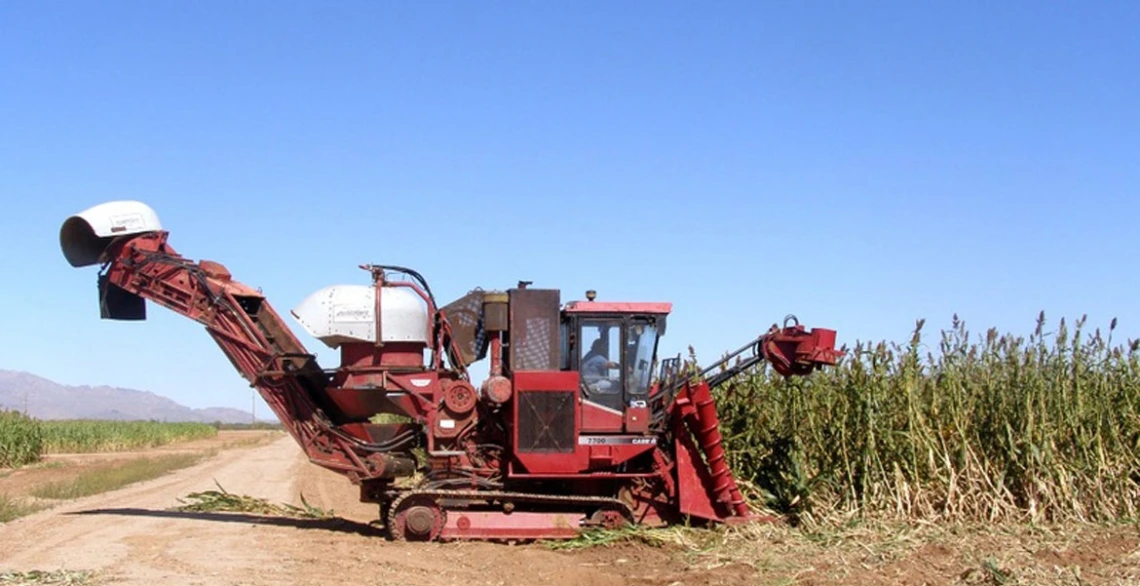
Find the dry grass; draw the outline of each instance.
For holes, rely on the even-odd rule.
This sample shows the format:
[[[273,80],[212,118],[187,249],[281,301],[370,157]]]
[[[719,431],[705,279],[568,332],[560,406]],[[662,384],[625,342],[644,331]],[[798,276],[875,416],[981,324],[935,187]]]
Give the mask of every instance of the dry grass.
[[[269,430],[261,431],[260,432],[236,439],[223,442],[219,448],[223,450],[249,448],[265,445],[277,439],[285,433],[278,430]]]
[[[230,493],[215,482],[218,490],[206,491],[191,493],[183,499],[178,499],[181,504],[174,510],[194,512],[235,512],[274,516],[315,519],[330,519],[335,516],[331,510],[327,511],[311,505],[306,501],[302,493],[301,497],[302,507],[286,504],[276,504],[260,498]]]
[[[1074,523],[1048,526],[1016,525],[937,525],[929,523],[875,522],[844,527],[822,526],[812,527],[757,523],[739,526],[702,529],[676,526],[662,529],[632,528],[588,532],[576,540],[547,543],[552,550],[571,550],[649,545],[664,549],[670,559],[680,560],[688,569],[699,572],[731,567],[748,569],[748,584],[816,584],[849,585],[920,584],[1047,585],[1140,584],[1140,532],[1128,525],[1098,525]]]
[[[40,571],[36,570],[25,572],[0,572],[0,585],[44,585],[79,586],[92,583],[94,577],[91,572],[62,570],[50,571]]]
[[[173,471],[194,465],[212,453],[190,453],[188,454],[174,454],[154,457],[138,458],[96,467],[85,471],[74,478],[42,485],[31,491],[31,495],[38,498],[55,500],[72,499],[113,490],[135,483],[156,478]]]
[[[5,523],[13,520],[36,512],[43,509],[42,505],[33,504],[28,502],[24,499],[17,498],[4,493],[0,493],[0,523]]]

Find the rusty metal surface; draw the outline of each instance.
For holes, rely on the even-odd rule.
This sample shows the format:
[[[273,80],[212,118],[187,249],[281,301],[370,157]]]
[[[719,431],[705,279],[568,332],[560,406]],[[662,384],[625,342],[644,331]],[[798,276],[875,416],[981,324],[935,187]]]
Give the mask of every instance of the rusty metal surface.
[[[476,289],[440,308],[450,325],[453,340],[452,346],[460,356],[457,356],[465,367],[485,357],[487,348],[487,336],[483,326],[482,314],[484,291]]]
[[[559,333],[560,311],[560,291],[553,289],[511,289],[510,294],[510,370],[515,371],[558,371],[560,366],[560,346]]]
[[[508,304],[506,301],[501,302],[488,300],[484,305],[484,322],[487,330],[497,332],[506,331],[509,327]]]
[[[357,479],[379,478],[403,474],[415,467],[412,461],[378,452],[337,428],[329,419],[340,414],[321,408],[329,406],[325,379],[314,359],[281,321],[280,317],[257,291],[238,282],[210,277],[201,266],[177,254],[167,243],[167,233],[145,233],[116,242],[107,252],[110,259],[105,272],[108,283],[140,297],[145,298],[202,324],[238,371],[255,387],[289,432],[314,463]],[[221,274],[215,266],[214,274]]]

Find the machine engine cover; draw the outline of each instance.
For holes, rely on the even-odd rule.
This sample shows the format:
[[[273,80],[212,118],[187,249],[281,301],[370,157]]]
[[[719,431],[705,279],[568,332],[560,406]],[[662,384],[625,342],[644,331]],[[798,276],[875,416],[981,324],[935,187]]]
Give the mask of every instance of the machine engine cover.
[[[304,299],[291,313],[301,326],[311,335],[332,348],[338,348],[341,344],[357,342],[376,342],[376,303],[374,287],[362,285],[336,285],[321,289]],[[381,295],[381,342],[411,342],[427,344],[429,340],[429,318],[426,306],[421,298],[410,289],[399,287],[383,287]]]

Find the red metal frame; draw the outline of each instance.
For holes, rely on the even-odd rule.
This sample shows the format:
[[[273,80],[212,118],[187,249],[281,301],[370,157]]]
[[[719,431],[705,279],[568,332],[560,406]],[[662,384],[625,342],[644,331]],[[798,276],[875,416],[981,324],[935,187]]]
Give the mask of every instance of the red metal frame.
[[[610,302],[588,301],[573,301],[566,304],[563,311],[567,313],[617,313],[663,315],[672,312],[672,303],[664,302]]]
[[[258,392],[313,462],[358,480],[396,476],[392,464],[384,455],[361,449],[356,444],[366,438],[353,437],[349,431],[334,428],[295,372],[313,358],[259,292],[232,279],[230,273],[221,264],[210,262],[194,263],[180,256],[167,242],[167,232],[154,232],[116,240],[108,250],[110,261],[106,266],[106,276],[112,284],[201,323],[238,370]],[[259,307],[255,318],[241,308],[253,302]]]
[[[579,534],[587,516],[580,513],[503,512],[491,511],[460,511],[448,512],[441,539],[488,539],[511,540],[556,539],[574,538]]]

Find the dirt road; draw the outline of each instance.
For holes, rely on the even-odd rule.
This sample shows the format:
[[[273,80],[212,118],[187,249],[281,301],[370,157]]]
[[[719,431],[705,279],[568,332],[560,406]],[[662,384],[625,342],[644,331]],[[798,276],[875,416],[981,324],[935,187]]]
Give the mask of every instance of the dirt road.
[[[388,542],[366,523],[375,516],[375,508],[358,502],[354,487],[344,479],[307,463],[291,439],[284,436],[264,446],[226,450],[198,465],[155,480],[79,500],[0,526],[0,571],[92,570],[100,583],[139,585],[165,584],[178,585],[327,584],[335,582],[437,586],[507,584],[596,586],[740,583],[745,568],[689,568],[663,551],[633,547],[569,553],[555,552],[541,546],[511,546],[485,543],[413,544]],[[312,521],[223,513],[186,513],[169,510],[190,492],[214,489],[216,481],[233,493],[298,504],[301,492],[312,505],[333,510],[343,521]]]
[[[965,533],[916,528],[876,532],[857,529],[821,540],[785,527],[757,524],[735,540],[713,548],[654,547],[633,543],[571,551],[553,551],[542,545],[513,546],[485,543],[416,544],[389,542],[369,525],[376,509],[358,502],[355,488],[343,478],[307,463],[291,439],[285,436],[263,445],[225,448],[202,463],[158,479],[83,499],[0,526],[0,571],[93,571],[95,584],[256,585],[340,583],[419,586],[525,585],[530,586],[669,586],[769,584],[853,585],[1022,583],[1027,584],[1140,584],[1140,536],[1133,527],[1078,526],[1051,531],[1044,528],[987,528]],[[335,511],[336,520],[303,520],[230,513],[185,513],[171,510],[187,493],[215,489],[215,480],[232,493],[299,505],[301,493],[314,506]]]

